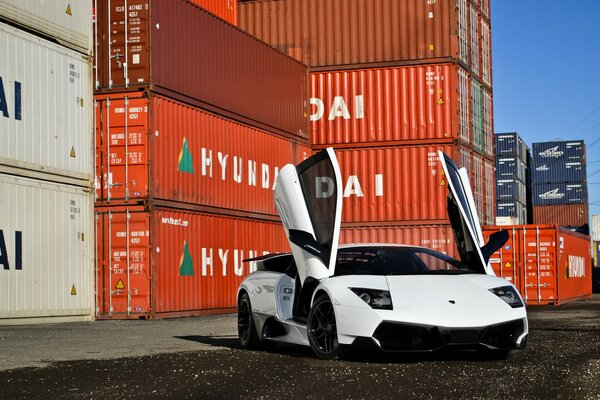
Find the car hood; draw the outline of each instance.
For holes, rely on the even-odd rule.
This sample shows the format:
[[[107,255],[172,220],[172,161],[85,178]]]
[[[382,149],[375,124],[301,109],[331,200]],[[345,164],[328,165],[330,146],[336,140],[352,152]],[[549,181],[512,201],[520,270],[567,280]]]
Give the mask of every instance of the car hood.
[[[397,316],[398,320],[414,323],[453,327],[461,327],[484,326],[504,321],[526,317],[525,307],[517,308],[512,308],[488,289],[496,287],[511,285],[507,280],[483,274],[460,274],[458,275],[431,275],[387,276],[386,280],[392,297],[393,311]]]

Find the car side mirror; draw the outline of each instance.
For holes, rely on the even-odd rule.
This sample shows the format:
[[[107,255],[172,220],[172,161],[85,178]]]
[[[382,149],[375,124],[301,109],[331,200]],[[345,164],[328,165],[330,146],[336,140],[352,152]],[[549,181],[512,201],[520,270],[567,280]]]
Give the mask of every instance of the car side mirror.
[[[508,240],[509,236],[508,231],[504,230],[500,230],[491,234],[489,238],[487,243],[481,248],[481,252],[484,258],[486,265],[492,254],[502,247]]]
[[[290,229],[289,232],[289,240],[294,244],[311,254],[320,258],[322,258],[323,254],[323,250],[321,245],[316,241],[312,234],[308,232],[300,230]]]

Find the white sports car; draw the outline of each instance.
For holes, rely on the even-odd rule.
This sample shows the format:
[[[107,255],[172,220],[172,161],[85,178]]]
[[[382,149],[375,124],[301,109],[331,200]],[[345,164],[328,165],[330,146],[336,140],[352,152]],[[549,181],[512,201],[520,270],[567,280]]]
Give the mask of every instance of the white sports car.
[[[490,351],[501,357],[514,349],[523,349],[527,343],[528,325],[525,306],[519,293],[511,283],[496,276],[488,263],[490,256],[507,241],[508,235],[504,230],[495,234],[484,244],[466,170],[458,168],[448,156],[440,152],[439,157],[448,181],[448,211],[461,260],[422,247],[382,244],[358,244],[338,247],[342,204],[341,181],[339,167],[333,149],[326,149],[296,166],[288,164],[279,172],[275,192],[275,202],[291,247],[291,253],[269,255],[254,259],[258,269],[243,280],[238,291],[238,333],[242,348],[253,348],[268,340],[310,346],[318,358],[337,359],[343,350],[353,345],[373,345],[384,351],[433,351],[447,347]]]

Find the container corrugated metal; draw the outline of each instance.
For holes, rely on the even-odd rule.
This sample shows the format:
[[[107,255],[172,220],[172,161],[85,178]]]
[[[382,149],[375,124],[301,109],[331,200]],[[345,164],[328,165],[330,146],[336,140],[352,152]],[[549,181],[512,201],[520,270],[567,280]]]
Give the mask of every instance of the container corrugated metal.
[[[513,282],[521,293],[527,305],[546,304],[560,304],[579,299],[591,297],[592,289],[591,253],[589,237],[550,225],[518,225],[510,227],[484,227],[484,238],[488,238],[492,233],[502,229],[509,231],[509,241],[499,250],[491,256],[490,263],[497,275]]]
[[[518,157],[513,156],[513,157],[498,156],[496,159],[496,176],[498,181],[508,179],[514,179],[518,180],[522,182],[526,182],[527,178],[527,165],[525,161]]]
[[[583,162],[585,165],[586,157],[586,148],[583,140],[576,140],[572,141],[556,141],[533,143],[532,148],[532,154],[534,166],[558,162],[564,164],[575,162]]]
[[[502,202],[509,201],[515,201],[520,203],[525,204],[527,200],[526,193],[526,187],[525,183],[519,180],[513,179],[502,179],[497,181],[497,200]]]
[[[0,17],[4,18],[31,30],[56,40],[63,45],[91,56],[92,44],[92,1],[80,1],[58,0],[47,1],[41,0],[0,0]]]
[[[497,216],[495,225],[497,226],[516,225],[521,224],[521,223],[518,218],[515,217]]]
[[[243,2],[239,4],[239,27],[285,53],[312,67],[350,66],[364,64],[415,62],[429,63],[441,60],[458,60],[473,69],[479,69],[479,46],[481,33],[478,27],[478,10],[465,0],[439,0],[435,1],[407,0],[400,1],[394,0],[273,0]]]
[[[538,161],[532,168],[532,180],[533,184],[550,183],[581,182],[586,181],[586,165],[585,161],[570,161],[564,162],[560,161],[550,162],[542,162]]]
[[[595,242],[600,242],[600,215],[592,215],[591,217],[592,219],[591,224],[592,240],[597,241]]]
[[[358,70],[311,73],[311,98],[310,102],[311,140],[314,145],[376,143],[394,143],[422,141],[426,143],[438,140],[459,140],[466,144],[471,143],[470,126],[470,83],[467,70],[455,64],[381,68]]]
[[[561,226],[581,226],[585,224],[589,224],[588,208],[588,204],[573,204],[571,205],[559,205],[537,206],[533,206],[533,222],[537,224],[555,224]]]
[[[481,79],[484,84],[490,87],[492,86],[492,56],[491,35],[491,31],[490,24],[482,18],[481,20]]]
[[[525,204],[517,201],[503,201],[497,200],[497,209],[496,213],[497,217],[509,217],[516,218],[519,224],[524,224],[528,222],[527,208]]]
[[[588,202],[587,190],[587,186],[586,182],[575,182],[571,183],[532,184],[533,194],[533,206],[556,205],[583,204]]]
[[[263,214],[277,215],[273,200],[273,188],[279,169],[288,163],[298,164],[311,154],[308,146],[256,129],[162,96],[147,92],[143,93],[96,95],[96,195],[98,204],[132,202],[160,199]]]
[[[357,224],[409,221],[426,221],[420,224],[448,223],[446,207],[447,183],[438,160],[437,150],[442,150],[460,164],[465,157],[460,145],[431,145],[423,146],[373,147],[342,149],[335,150],[341,168],[344,190],[342,222]],[[468,150],[471,167],[470,171],[471,183],[475,187],[475,181],[480,183],[480,188],[489,183],[483,181],[483,166],[479,157],[477,177],[474,181],[473,152]],[[488,218],[483,212],[483,189],[479,189],[475,200],[482,222]]]
[[[237,0],[188,0],[195,4],[196,4],[215,15],[234,25],[238,24],[237,23],[237,14],[238,16],[237,7]]]
[[[494,135],[495,147],[495,153],[498,158],[513,157],[517,157],[526,162],[527,158],[528,148],[526,144],[516,132],[510,132],[508,133],[497,133]]]
[[[97,92],[121,92],[125,90],[137,90],[148,87],[167,96],[198,105],[209,110],[252,125],[308,140],[308,122],[307,111],[308,77],[307,67],[215,16],[198,6],[183,0],[162,1],[156,0],[128,0],[126,13],[125,0],[99,1],[97,31],[96,84]]]
[[[90,320],[93,316],[93,200],[90,189],[2,174],[0,178],[0,290],[0,324],[15,324],[30,323],[33,319],[44,322],[74,320]]]
[[[5,49],[5,56],[0,61],[0,163],[0,171],[9,173],[34,176],[41,174],[52,174],[44,179],[56,181],[81,180],[80,185],[90,186],[92,181],[92,101],[91,66],[88,58],[76,52],[0,22],[0,47]]]
[[[432,249],[449,255],[454,257],[458,257],[454,238],[454,234],[450,225],[395,226],[391,225],[383,225],[379,226],[359,227],[342,227],[340,234],[340,244],[368,243],[383,243],[402,244],[420,246]]]
[[[236,305],[236,291],[243,278],[255,269],[254,263],[243,263],[242,260],[273,252],[290,251],[282,226],[278,223],[174,209],[160,208],[148,211],[141,207],[123,207],[101,208],[96,207],[97,231],[96,247],[97,285],[97,318],[154,318],[200,314],[206,312],[232,310]]]
[[[490,225],[494,224],[496,213],[496,206],[497,190],[494,169],[494,162],[488,159],[484,159],[484,189],[485,211],[480,220],[481,224]]]

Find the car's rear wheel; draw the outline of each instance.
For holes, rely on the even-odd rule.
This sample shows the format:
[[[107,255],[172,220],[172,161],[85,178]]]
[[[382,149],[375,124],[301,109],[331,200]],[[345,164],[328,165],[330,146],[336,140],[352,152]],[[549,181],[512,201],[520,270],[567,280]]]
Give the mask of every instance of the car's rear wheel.
[[[341,349],[338,341],[336,320],[333,306],[329,297],[325,295],[321,295],[315,301],[309,312],[307,324],[308,337],[311,348],[318,357],[324,359],[339,359],[341,355]]]
[[[245,291],[240,297],[238,303],[238,335],[242,348],[249,349],[253,349],[258,347],[259,341],[258,336],[252,315],[252,311],[250,299],[248,294]]]

